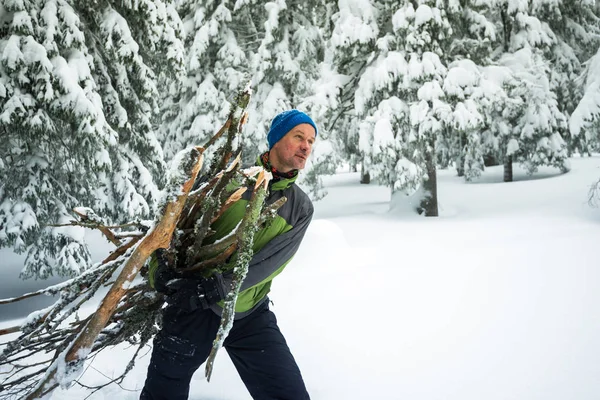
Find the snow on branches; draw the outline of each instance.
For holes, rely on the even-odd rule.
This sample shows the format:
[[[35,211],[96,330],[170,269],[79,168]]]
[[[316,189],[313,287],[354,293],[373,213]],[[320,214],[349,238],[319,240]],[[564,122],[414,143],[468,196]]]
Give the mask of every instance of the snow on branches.
[[[145,218],[153,213],[165,166],[161,147],[154,132],[158,95],[157,76],[180,79],[183,73],[180,19],[170,3],[160,0],[144,0],[137,2],[108,1],[99,5],[93,2],[70,2],[63,0],[6,2],[1,6],[0,31],[0,135],[0,152],[0,244],[28,254],[22,276],[43,278],[55,274],[75,276],[90,265],[89,253],[77,230],[51,228],[49,224],[74,218],[69,210],[82,204],[95,209],[116,224],[134,217]]]

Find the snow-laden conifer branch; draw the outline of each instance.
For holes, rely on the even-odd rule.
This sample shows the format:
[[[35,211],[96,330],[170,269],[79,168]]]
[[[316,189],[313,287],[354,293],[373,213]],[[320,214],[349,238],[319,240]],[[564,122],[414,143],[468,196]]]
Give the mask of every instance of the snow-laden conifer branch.
[[[29,253],[21,276],[43,278],[53,275],[72,277],[91,266],[91,257],[80,228],[65,225],[74,206],[85,204],[100,212],[113,225],[129,220],[134,216],[152,216],[159,185],[163,186],[165,163],[156,126],[162,88],[180,81],[184,72],[181,22],[172,1],[151,0],[140,2],[102,1],[3,1],[0,7],[0,99],[0,137],[0,246]]]

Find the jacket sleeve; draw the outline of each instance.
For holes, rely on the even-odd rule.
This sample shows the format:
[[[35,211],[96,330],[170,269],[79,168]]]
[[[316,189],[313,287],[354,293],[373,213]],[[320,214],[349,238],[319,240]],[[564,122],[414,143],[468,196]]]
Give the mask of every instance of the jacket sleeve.
[[[309,208],[305,214],[296,224],[293,228],[269,241],[261,250],[254,255],[249,264],[248,273],[239,291],[243,291],[261,282],[271,275],[292,258],[298,249],[312,218],[314,210],[311,203],[308,208]],[[224,283],[226,290],[230,290],[233,273],[229,272],[223,275]]]

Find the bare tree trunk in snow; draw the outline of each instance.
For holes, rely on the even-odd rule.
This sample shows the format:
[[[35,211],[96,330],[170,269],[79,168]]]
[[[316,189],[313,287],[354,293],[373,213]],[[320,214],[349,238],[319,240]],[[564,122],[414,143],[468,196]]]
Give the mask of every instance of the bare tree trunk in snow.
[[[365,165],[364,160],[361,164],[361,176],[360,183],[363,184],[370,184],[371,180],[369,172],[365,170]]]
[[[463,177],[465,173],[465,169],[464,165],[465,161],[466,143],[467,142],[465,133],[461,132],[459,135],[459,151],[457,157],[455,161],[456,165],[457,175],[459,177]]]
[[[512,182],[513,180],[512,156],[506,156],[504,160],[504,182]]]
[[[432,150],[428,150],[426,156],[426,166],[428,177],[428,179],[423,182],[423,188],[425,192],[425,195],[421,201],[419,209],[419,213],[424,213],[425,216],[434,217],[438,216],[437,184],[437,179],[435,159],[435,152]]]

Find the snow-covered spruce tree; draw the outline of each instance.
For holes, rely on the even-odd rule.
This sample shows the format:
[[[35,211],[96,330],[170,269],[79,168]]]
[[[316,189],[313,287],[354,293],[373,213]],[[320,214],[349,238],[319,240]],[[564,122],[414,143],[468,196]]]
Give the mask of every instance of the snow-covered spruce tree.
[[[584,142],[589,144],[595,149],[600,149],[600,47],[597,54],[588,61],[582,76],[584,94],[582,98],[571,116],[569,123],[570,134],[574,137],[584,136]]]
[[[337,134],[334,130],[336,113],[340,107],[340,94],[345,78],[337,72],[333,64],[333,54],[329,40],[322,45],[323,59],[320,63],[317,79],[312,81],[312,87],[309,91],[309,95],[304,97],[297,108],[306,110],[319,128],[319,135],[304,171],[300,176],[298,182],[313,200],[318,200],[326,196],[327,192],[322,181],[323,176],[334,174],[337,167],[347,160],[344,156],[345,147],[337,139]],[[337,1],[327,0],[323,5],[324,14],[315,16],[316,26],[319,30],[322,38],[329,38],[333,29],[332,16],[337,10]]]
[[[298,108],[306,97],[310,96],[314,81],[318,79],[320,63],[323,59],[323,41],[318,25],[326,14],[325,3],[321,1],[307,1],[277,0],[265,3],[255,0],[245,0],[237,12],[247,12],[251,15],[258,33],[259,40],[257,48],[250,59],[251,70],[254,92],[249,111],[249,119],[244,138],[244,155],[246,163],[255,161],[255,157],[262,151],[266,151],[266,136],[271,121],[276,114],[290,108]]]
[[[509,67],[497,65],[491,65],[479,68],[481,78],[473,96],[483,117],[483,125],[479,134],[473,137],[482,148],[485,156],[490,157],[494,160],[503,160],[510,141],[519,137],[519,132],[515,128],[522,112],[525,100],[515,93],[519,89],[520,82]],[[465,165],[465,177],[476,176],[482,171],[469,170],[471,167],[467,161]]]
[[[572,137],[584,136],[584,141],[596,149],[600,148],[600,48],[596,55],[590,59],[586,66],[583,77],[585,82],[584,89],[584,95],[574,111],[569,122],[569,127]],[[600,180],[590,188],[590,203],[596,206],[600,206]]]
[[[593,0],[581,0],[579,1],[564,1],[560,3],[560,18],[550,19],[550,24],[560,41],[560,46],[555,46],[555,59],[558,65],[567,65],[562,74],[555,73],[551,82],[556,82],[557,100],[562,111],[571,119],[576,108],[587,94],[586,90],[590,87],[585,77],[590,77],[586,65],[590,64],[590,60],[600,48],[600,2]],[[599,148],[600,136],[596,131],[587,132],[581,136],[570,129],[566,136],[569,146],[569,152],[589,153]],[[569,58],[577,57],[575,61],[568,63],[559,61],[567,57],[562,54],[573,55]],[[568,68],[571,64],[573,68]]]
[[[378,7],[383,6],[367,0],[340,0],[337,4],[337,8],[332,17],[332,27],[327,54],[330,58],[333,66],[331,73],[321,78],[325,80],[322,84],[336,85],[328,95],[334,97],[334,103],[329,106],[327,129],[331,132],[332,138],[342,158],[351,165],[352,170],[356,170],[357,165],[361,163],[361,183],[370,183],[370,175],[363,164],[363,156],[359,149],[359,131],[360,123],[367,116],[358,113],[355,106],[354,101],[360,78],[364,72],[376,50],[376,42],[379,36],[379,23],[389,23],[389,16],[381,16]]]
[[[545,52],[545,56],[549,61],[550,71],[549,75],[551,90],[556,94],[559,109],[568,119],[583,95],[577,77],[582,73],[582,64],[591,58],[600,45],[600,20],[595,9],[595,0],[564,1],[551,0],[532,2],[530,7],[531,13],[548,26],[551,31],[552,43]],[[586,142],[583,136],[571,137],[567,129],[561,128],[560,132],[564,139],[569,140],[569,152],[585,150]]]
[[[559,108],[556,94],[553,90],[550,79],[551,67],[546,55],[557,42],[556,36],[546,22],[542,22],[536,15],[541,14],[541,10],[555,8],[556,1],[547,2],[542,0],[493,0],[492,13],[497,11],[503,36],[498,59],[499,64],[509,67],[518,81],[517,87],[509,93],[509,97],[522,99],[524,106],[518,116],[513,121],[513,128],[510,134],[499,132],[503,136],[499,143],[507,143],[499,149],[503,155],[504,163],[504,181],[512,181],[512,163],[517,160],[523,164],[529,173],[534,173],[539,165],[551,165],[566,171],[568,167],[566,144],[561,135],[566,128],[566,118]],[[507,141],[508,135],[513,137]]]
[[[443,53],[444,61],[449,65],[449,71],[444,84],[444,90],[449,95],[447,99],[453,110],[453,118],[446,122],[445,133],[437,145],[438,163],[443,168],[454,162],[458,176],[463,176],[467,179],[471,179],[479,175],[484,168],[483,157],[489,154],[484,146],[479,125],[485,122],[479,110],[484,106],[473,99],[474,95],[481,96],[486,92],[480,86],[481,78],[478,66],[486,66],[492,62],[494,50],[499,38],[497,24],[491,19],[487,4],[478,0],[464,0],[459,2],[448,16],[452,29],[452,37]]]
[[[483,110],[484,106],[482,102],[489,93],[483,80],[478,66],[472,60],[465,59],[455,61],[449,65],[447,75],[444,80],[443,89],[446,101],[450,104],[452,111],[443,122],[444,126],[444,136],[438,141],[444,144],[449,157],[455,164],[458,176],[464,176],[466,180],[470,180],[480,175],[484,168],[483,158],[490,146],[482,136],[485,120]],[[438,160],[441,153],[438,147]]]
[[[81,229],[53,228],[48,225],[68,219],[73,206],[90,206],[110,221],[120,221],[149,215],[157,195],[164,168],[162,151],[154,132],[158,93],[155,79],[160,70],[176,76],[182,69],[182,48],[179,38],[180,22],[169,1],[158,0],[89,2],[57,0],[7,0],[0,4],[0,150],[0,246],[29,253],[22,276],[43,278],[53,274],[76,275],[89,265],[89,255]]]
[[[423,192],[416,211],[427,216],[438,216],[436,170],[436,143],[444,129],[443,121],[447,120],[452,110],[445,100],[445,94],[442,88],[447,70],[440,57],[452,32],[446,13],[451,9],[444,1],[414,1],[389,2],[382,10],[382,15],[392,16],[391,29],[377,41],[378,54],[360,78],[359,87],[356,98],[356,105],[359,112],[367,112],[371,115],[361,126],[361,150],[365,152],[368,166],[374,177],[391,188],[393,195],[416,191],[420,186]]]
[[[522,105],[512,119],[512,125],[510,130],[501,134],[500,148],[504,153],[504,181],[512,181],[512,161],[520,162],[529,174],[536,172],[538,166],[544,165],[553,166],[564,172],[568,170],[568,158],[565,141],[561,137],[560,132],[566,125],[566,118],[559,110],[555,95],[551,90],[548,78],[548,66],[540,53],[527,47],[512,53],[505,53],[498,62],[502,65],[508,67],[516,81],[507,95],[512,99],[519,99]]]
[[[445,52],[444,57],[449,60],[455,60],[468,59],[481,66],[488,65],[491,61],[493,56],[492,53],[499,38],[498,25],[493,19],[489,9],[490,6],[486,0],[461,0],[453,4],[454,8],[453,12],[448,14],[449,21],[452,27],[452,37]]]
[[[318,139],[315,144],[311,155],[303,172],[299,177],[298,182],[313,200],[319,200],[326,196],[327,192],[322,183],[322,176],[335,174],[337,166],[344,162],[343,148],[337,140],[334,133],[328,129],[329,123],[333,117],[335,111],[338,107],[338,93],[341,86],[340,75],[331,70],[332,63],[325,61],[321,63],[321,71],[320,78],[314,83],[313,94],[305,98],[298,107],[307,110],[319,128]]]
[[[229,0],[220,0],[199,2],[194,0],[179,1],[177,10],[183,21],[186,53],[185,63],[187,75],[182,83],[175,82],[165,93],[164,121],[162,131],[166,158],[170,159],[184,148],[206,142],[215,132],[228,115],[229,105],[227,99],[232,96],[243,82],[248,71],[248,62],[245,50],[238,43],[236,27],[240,27],[240,18],[232,11],[233,6]],[[212,153],[205,156],[211,159]]]

